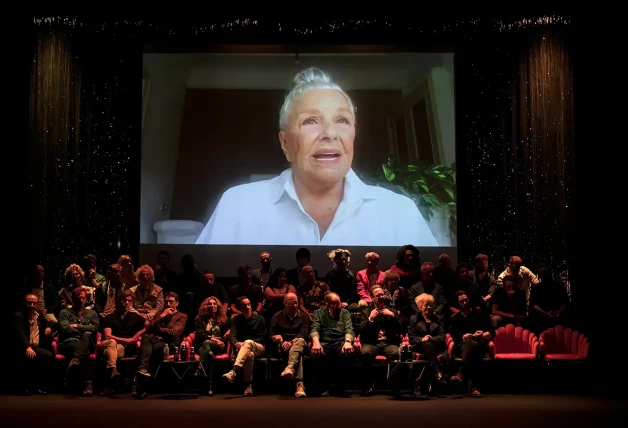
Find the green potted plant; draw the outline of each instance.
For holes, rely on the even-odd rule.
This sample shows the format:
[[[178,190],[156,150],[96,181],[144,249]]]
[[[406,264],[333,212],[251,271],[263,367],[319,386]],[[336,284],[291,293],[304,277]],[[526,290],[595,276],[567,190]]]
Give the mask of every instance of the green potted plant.
[[[362,176],[363,180],[369,184],[383,187],[406,196],[413,200],[427,222],[432,220],[436,211],[440,211],[447,215],[449,223],[449,229],[451,237],[455,236],[457,227],[456,202],[455,162],[449,167],[442,165],[434,165],[422,163],[415,165],[402,165],[394,158],[388,158],[388,162],[382,165],[382,170],[374,174]]]

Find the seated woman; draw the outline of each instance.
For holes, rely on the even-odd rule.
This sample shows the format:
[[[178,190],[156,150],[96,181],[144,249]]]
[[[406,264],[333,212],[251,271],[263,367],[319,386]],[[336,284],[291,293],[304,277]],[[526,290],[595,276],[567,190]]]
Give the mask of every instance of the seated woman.
[[[201,303],[195,323],[195,339],[194,347],[199,351],[200,361],[207,376],[208,384],[208,391],[207,395],[213,396],[212,385],[213,363],[216,354],[221,354],[226,352],[226,344],[223,339],[228,330],[227,317],[224,311],[222,303],[217,298],[212,296],[207,298]],[[199,376],[200,367],[196,371]]]
[[[284,309],[284,298],[288,293],[292,293],[296,295],[296,288],[292,285],[287,283],[287,271],[283,268],[276,268],[273,272],[264,290],[265,303],[263,310],[263,314],[268,324],[269,324],[275,314]]]
[[[465,291],[460,290],[455,293],[459,311],[451,317],[451,335],[454,342],[453,355],[462,357],[462,367],[459,373],[451,377],[450,382],[462,384],[466,381],[467,392],[472,396],[480,396],[480,392],[475,385],[475,381],[479,376],[483,358],[488,350],[489,343],[494,333],[494,328],[487,313],[473,304]]]
[[[446,335],[445,330],[439,318],[433,311],[435,300],[431,294],[423,293],[414,298],[419,312],[411,317],[408,329],[408,338],[413,350],[421,355],[420,359],[431,362],[425,368],[427,375],[420,376],[415,386],[415,395],[422,395],[421,389],[424,388],[425,395],[430,394],[433,389],[433,381],[439,381],[442,377],[442,373],[440,365],[443,358],[443,354],[446,350]]]

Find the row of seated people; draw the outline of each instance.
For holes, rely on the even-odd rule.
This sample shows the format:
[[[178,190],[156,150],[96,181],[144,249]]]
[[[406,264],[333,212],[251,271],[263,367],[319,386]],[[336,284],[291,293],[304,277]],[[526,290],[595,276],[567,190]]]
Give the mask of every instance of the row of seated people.
[[[36,295],[28,294],[25,299],[25,310],[15,314],[15,330],[18,341],[18,355],[27,366],[27,391],[43,390],[41,376],[55,353],[63,355],[69,360],[68,375],[78,374],[84,385],[83,395],[92,395],[91,367],[88,363],[89,355],[95,352],[105,358],[111,384],[118,378],[117,360],[124,356],[139,355],[138,378],[148,378],[155,363],[162,361],[165,345],[173,349],[181,343],[188,316],[178,310],[179,299],[176,293],[170,292],[165,295],[165,307],[148,319],[134,307],[134,291],[123,290],[110,313],[100,315],[86,307],[87,293],[85,286],[72,289],[72,305],[59,311],[59,334],[54,338],[45,316],[37,311],[40,303]],[[252,395],[252,365],[255,358],[267,354],[284,354],[289,361],[281,377],[296,380],[296,397],[305,397],[301,357],[305,351],[321,364],[316,371],[323,381],[324,396],[331,385],[338,360],[346,360],[356,349],[356,336],[350,314],[337,293],[326,292],[323,296],[325,305],[308,314],[300,310],[299,298],[292,292],[284,296],[284,309],[273,314],[268,331],[266,318],[254,313],[249,297],[241,296],[238,300],[239,314],[229,320],[219,299],[210,296],[203,302],[195,319],[194,347],[199,351],[200,360],[209,382],[208,394],[212,394],[213,362],[216,356],[232,351],[235,356],[234,368],[223,376],[232,382],[242,371],[246,395]],[[442,362],[447,352],[445,331],[447,327],[455,344],[453,350],[463,357],[463,370],[451,378],[455,381],[465,382],[471,395],[479,394],[473,381],[494,330],[486,311],[473,305],[463,290],[456,292],[458,310],[451,318],[448,327],[434,310],[436,305],[434,295],[422,293],[413,300],[418,310],[410,319],[406,328],[401,321],[400,312],[390,305],[390,296],[382,285],[370,289],[371,303],[363,309],[360,330],[361,359],[366,371],[364,394],[373,394],[373,388],[371,364],[376,355],[381,354],[392,360],[398,354],[400,342],[405,338],[422,359],[429,361],[427,376],[423,376],[429,392],[432,382],[442,376]],[[141,397],[146,395],[145,391],[134,390],[134,395]],[[514,283],[517,278],[506,278],[505,284]],[[305,346],[309,337],[311,345],[309,352]],[[393,386],[393,392],[398,395],[398,388]],[[511,286],[507,294],[513,294]]]
[[[236,302],[239,297],[248,296],[255,313],[263,314],[268,324],[275,313],[283,308],[283,298],[288,291],[298,295],[300,309],[311,319],[314,311],[324,306],[324,295],[331,291],[341,296],[343,306],[355,315],[372,301],[370,296],[364,295],[364,290],[378,284],[383,286],[389,303],[397,312],[405,329],[410,317],[418,311],[413,299],[421,293],[433,294],[436,301],[435,313],[443,316],[447,325],[450,316],[457,312],[456,291],[464,290],[474,305],[483,307],[489,312],[495,327],[511,323],[524,326],[537,333],[556,324],[570,324],[566,319],[568,298],[564,285],[553,279],[547,267],[538,269],[538,277],[523,266],[520,257],[513,256],[506,270],[496,280],[488,271],[488,256],[477,255],[473,272],[464,264],[457,265],[455,280],[447,279],[447,255],[442,255],[438,266],[428,262],[422,264],[417,274],[413,274],[417,282],[406,287],[409,274],[395,264],[392,269],[382,272],[378,270],[379,256],[373,252],[366,253],[367,268],[355,275],[347,268],[350,262],[350,252],[339,249],[333,252],[334,270],[326,275],[326,282],[318,280],[316,272],[311,266],[298,267],[300,275],[297,288],[287,282],[288,272],[283,268],[271,269],[264,290],[252,280],[253,275],[248,265],[238,268],[239,283],[229,289],[228,295],[222,285],[216,283],[211,271],[202,275],[203,280],[193,292],[184,292],[179,309],[190,315],[196,312],[204,299],[213,295],[219,299],[230,317],[240,313]],[[136,272],[137,284],[129,289],[133,294],[133,307],[148,321],[164,308],[164,290],[155,283],[155,273],[149,265],[143,265]],[[108,270],[106,280],[99,283],[98,287],[87,286],[87,308],[93,308],[102,317],[111,313],[121,292],[127,289],[122,281],[123,267],[113,263]],[[66,269],[65,275],[68,285],[60,291],[61,305],[56,305],[53,298],[39,288],[43,279],[29,290],[39,296],[38,308],[45,316],[54,330],[60,309],[70,307],[72,290],[85,284],[85,274],[79,265],[73,264]],[[514,295],[509,296],[502,280],[509,271],[516,278]],[[406,249],[402,266],[408,266],[416,256],[411,249]],[[260,258],[264,267],[268,264],[270,256],[266,251]],[[193,317],[189,317],[186,334],[194,329]],[[190,294],[198,304],[190,305],[185,303]],[[96,278],[93,268],[89,274],[92,281]],[[446,287],[435,280],[447,281]]]

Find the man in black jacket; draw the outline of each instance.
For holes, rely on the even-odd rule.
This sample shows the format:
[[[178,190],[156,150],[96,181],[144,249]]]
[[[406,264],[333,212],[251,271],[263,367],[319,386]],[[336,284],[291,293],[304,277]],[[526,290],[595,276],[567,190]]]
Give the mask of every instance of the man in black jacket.
[[[51,284],[45,281],[45,273],[43,265],[36,265],[24,291],[26,293],[33,293],[38,299],[38,304],[36,309],[39,314],[43,315],[48,322],[50,326],[55,326],[58,322],[56,316],[59,310],[59,294],[55,287]]]
[[[24,391],[27,396],[34,393],[45,394],[45,389],[43,384],[44,376],[53,361],[53,355],[51,351],[51,331],[43,314],[37,311],[39,300],[35,294],[30,293],[25,296],[25,308],[21,311],[14,314],[13,319],[13,324],[15,336],[15,348],[21,362],[22,370],[25,375],[24,384]]]
[[[392,360],[398,357],[402,333],[402,328],[400,323],[396,316],[395,312],[385,306],[385,294],[382,286],[376,285],[371,288],[370,292],[373,303],[362,311],[361,318],[361,323],[360,342],[362,346],[360,359],[365,372],[365,377],[366,385],[362,394],[368,396],[374,394],[374,388],[372,368],[373,361],[377,355],[385,355],[388,360]],[[396,387],[393,394],[398,394],[398,390]]]
[[[230,336],[229,340],[237,351],[237,354],[233,369],[223,375],[231,384],[235,381],[238,372],[242,371],[244,379],[245,387],[244,396],[254,395],[251,384],[253,375],[253,368],[254,358],[262,356],[265,351],[265,343],[267,331],[266,320],[261,316],[254,313],[249,298],[245,296],[240,296],[237,301],[238,307],[241,313],[232,318],[231,323]]]

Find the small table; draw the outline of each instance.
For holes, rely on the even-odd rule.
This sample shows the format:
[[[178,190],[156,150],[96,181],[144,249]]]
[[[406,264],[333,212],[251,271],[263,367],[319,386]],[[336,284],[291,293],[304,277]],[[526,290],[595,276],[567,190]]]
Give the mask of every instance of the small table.
[[[394,375],[398,371],[405,365],[409,365],[411,366],[415,364],[420,364],[425,365],[429,361],[421,360],[404,361],[396,360],[389,360],[387,367],[387,379]]]
[[[189,399],[198,398],[199,394],[197,393],[187,393],[183,392],[182,381],[184,378],[190,371],[194,364],[197,364],[204,376],[207,378],[207,375],[202,365],[199,361],[189,360],[185,361],[179,360],[181,361],[165,361],[161,362],[155,373],[154,377],[156,380],[162,366],[168,366],[177,378],[177,389],[180,391],[176,394],[162,394],[162,399]]]

